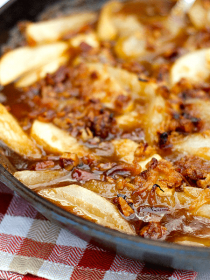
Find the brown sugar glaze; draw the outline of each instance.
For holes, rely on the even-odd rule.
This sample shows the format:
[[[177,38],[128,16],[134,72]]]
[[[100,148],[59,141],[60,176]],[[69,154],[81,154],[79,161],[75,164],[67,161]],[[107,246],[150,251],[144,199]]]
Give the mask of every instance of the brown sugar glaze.
[[[17,170],[59,170],[65,167],[69,172],[69,177],[58,184],[52,186],[57,187],[76,182],[108,199],[118,207],[124,218],[134,225],[137,234],[146,238],[159,239],[173,242],[185,237],[192,241],[199,242],[205,246],[210,246],[210,219],[194,215],[188,203],[180,204],[180,198],[184,192],[183,185],[200,188],[198,181],[206,178],[210,170],[210,162],[193,156],[186,156],[172,151],[174,134],[187,135],[209,129],[208,124],[203,121],[196,109],[190,107],[185,100],[200,97],[203,100],[210,100],[208,82],[198,86],[193,86],[184,80],[171,88],[168,87],[169,73],[171,65],[182,55],[188,52],[190,43],[196,49],[210,47],[209,30],[196,30],[187,18],[183,28],[175,38],[169,38],[166,44],[159,45],[155,42],[162,36],[170,36],[165,29],[165,22],[173,3],[167,1],[167,5],[148,6],[137,1],[133,1],[124,4],[123,8],[116,14],[135,15],[146,28],[147,40],[147,55],[138,60],[119,58],[115,52],[115,42],[111,41],[101,43],[99,51],[93,49],[86,44],[82,44],[76,49],[68,50],[73,53],[68,65],[62,67],[54,74],[48,74],[45,78],[26,88],[18,89],[12,84],[4,87],[2,91],[4,98],[3,103],[18,120],[24,131],[29,132],[32,124],[35,119],[45,122],[50,122],[67,131],[81,143],[90,149],[94,155],[99,156],[99,161],[90,154],[79,159],[78,163],[72,167],[72,163],[63,159],[61,155],[54,155],[43,152],[41,160],[29,161],[7,151],[7,155]],[[153,80],[158,86],[158,94],[166,100],[168,108],[168,116],[170,121],[158,135],[158,139],[152,144],[148,142],[145,133],[144,115],[150,103],[142,96],[135,100],[133,110],[138,112],[138,117],[133,124],[125,128],[118,125],[117,119],[123,112],[130,100],[122,96],[117,99],[112,109],[106,107],[96,98],[89,98],[92,82],[98,79],[97,73],[87,74],[85,62],[101,61],[101,53],[110,65],[124,69],[136,74],[141,81]],[[140,145],[135,154],[135,159],[144,159],[151,154],[153,149],[163,158],[163,162],[152,159],[147,165],[147,170],[141,170],[137,160],[132,163],[123,162],[115,152],[110,142],[114,139],[131,139]],[[165,192],[157,182],[158,177],[163,177],[169,189],[173,191],[173,196],[157,195]],[[71,65],[73,61],[78,55],[82,57],[82,63],[76,66]],[[90,133],[91,137],[83,137],[81,133],[84,129]],[[95,30],[95,25],[87,26],[87,30]],[[208,183],[205,187],[208,193]],[[194,166],[188,162],[195,162]]]

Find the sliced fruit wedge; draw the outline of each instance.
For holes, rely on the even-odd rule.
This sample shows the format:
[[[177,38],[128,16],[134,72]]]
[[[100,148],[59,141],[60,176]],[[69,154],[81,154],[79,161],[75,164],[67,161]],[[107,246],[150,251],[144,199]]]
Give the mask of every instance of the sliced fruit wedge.
[[[88,154],[88,149],[80,144],[78,143],[77,139],[71,136],[65,131],[61,129],[50,123],[46,123],[35,120],[32,126],[31,133],[31,137],[48,152],[56,153],[59,154],[67,152],[74,153],[78,155],[79,156],[83,156]]]
[[[188,105],[190,110],[192,113],[192,114],[196,115],[196,117],[201,119],[202,121],[202,129],[207,130],[205,129],[210,129],[210,101],[205,99],[195,98],[190,98],[186,100],[186,104]]]
[[[45,189],[38,191],[38,194],[54,203],[60,207],[70,212],[89,220],[101,225],[129,234],[135,235],[135,231],[129,224],[120,214],[118,210],[111,202],[95,193],[80,186],[75,184],[67,186],[58,188]]]
[[[22,171],[18,171],[14,173],[14,178],[15,176],[18,180],[31,189],[35,189],[41,187],[43,188],[48,186],[51,185],[58,184],[61,180],[61,178],[66,176],[69,172],[66,170],[57,170],[53,171],[49,170],[33,171],[26,170]]]
[[[121,161],[132,164],[135,158],[135,152],[136,150],[139,146],[139,144],[129,139],[120,139],[116,140],[113,140],[112,143],[114,146],[116,155],[118,156]],[[160,155],[154,153],[153,155],[148,157],[147,159],[140,161],[138,161],[138,164],[142,167],[142,171],[146,169],[146,164],[153,158],[160,160],[162,159]]]
[[[110,109],[117,110],[121,112],[126,112],[132,110],[133,106],[133,100],[132,100],[129,85],[125,82],[124,84],[117,79],[116,79],[115,75],[112,75],[112,72],[116,72],[114,67],[110,67],[101,63],[88,63],[87,66],[89,74],[93,73],[97,73],[97,79],[96,79],[92,82],[91,83],[92,89],[91,93],[90,98],[94,98],[99,99],[101,103],[102,102],[104,106]],[[124,106],[116,106],[117,102],[116,101],[123,96],[124,100],[128,100],[122,105]],[[136,75],[136,79],[138,83],[137,77]],[[116,71],[118,71],[117,69],[116,67]]]
[[[74,32],[78,30],[84,26],[95,21],[96,19],[96,14],[91,12],[83,12],[85,13],[76,14],[51,20],[43,21],[36,23],[29,23],[26,29],[26,34],[28,41],[34,43],[38,44],[52,42],[56,41],[62,38],[62,36],[66,34],[68,32]]]
[[[119,37],[130,36],[130,35],[136,33],[134,32],[144,33],[144,28],[143,26],[135,15],[119,15],[115,17],[113,17],[113,22],[118,32]]]
[[[210,132],[209,130],[202,133],[197,133],[181,138],[180,138],[177,140],[173,140],[173,150],[176,151],[184,153],[198,156],[208,160],[210,159]]]
[[[171,83],[172,85],[178,82],[183,78],[190,80],[190,82],[194,84],[205,81],[209,76],[210,74],[210,50],[209,48],[207,49],[197,50],[187,54],[179,58],[174,64],[171,69],[170,77],[171,79]]]
[[[121,8],[121,3],[117,1],[114,1],[106,3],[101,11],[98,22],[97,31],[98,36],[100,40],[114,40],[117,34],[117,29],[113,22],[114,14],[117,11]]]
[[[115,46],[115,51],[118,57],[125,59],[131,58],[136,59],[137,59],[147,54],[146,49],[146,44],[145,35],[140,32],[135,32],[137,33],[133,33],[128,36],[123,37],[119,38],[116,45]]]
[[[68,48],[68,44],[64,42],[55,42],[57,43],[48,44],[40,46],[34,47],[21,47],[14,50],[10,51],[3,56],[0,61],[0,84],[5,85],[15,80],[21,76],[25,73],[42,66],[50,62],[55,59],[60,57],[66,52]]]
[[[121,58],[127,59],[128,58],[136,58],[136,59],[140,57],[144,54],[146,54],[146,37],[144,28],[137,18],[138,17],[132,16],[134,15],[127,16],[123,15],[119,15],[113,19],[113,21],[115,25],[118,32],[118,37],[117,41],[115,45],[115,51],[117,55]]]
[[[163,97],[158,95],[151,98],[151,99],[149,103],[147,111],[145,115],[144,122],[146,138],[147,142],[151,144],[158,140],[158,133],[160,133],[164,130],[164,126],[166,118],[166,103]]]
[[[76,48],[79,47],[82,42],[83,44],[83,42],[87,44],[93,48],[97,48],[99,47],[99,43],[98,39],[96,35],[96,33],[92,32],[85,34],[79,34],[75,36],[71,39],[70,38],[69,43],[72,47]]]
[[[32,85],[32,84],[41,79],[45,77],[47,73],[53,73],[57,71],[59,67],[66,64],[70,56],[66,55],[58,58],[57,59],[50,62],[37,69],[33,70],[30,72],[26,74],[18,80],[15,84],[16,87],[24,87]]]
[[[90,71],[95,71],[99,73],[102,77],[104,79],[108,78],[114,80],[118,85],[119,86],[125,90],[123,91],[128,91],[134,98],[138,98],[141,95],[148,97],[150,97],[154,96],[156,87],[157,87],[155,84],[149,81],[148,82],[140,81],[139,80],[137,75],[128,71],[123,69],[110,66],[100,63],[88,63],[87,66]]]
[[[117,124],[118,124],[120,128],[124,129],[133,127],[137,127],[141,125],[141,114],[135,111],[131,111],[131,112],[126,113],[116,117]]]
[[[210,204],[208,203],[206,204],[205,204],[200,207],[194,211],[193,212],[193,213],[195,216],[199,216],[204,217],[210,219]]]
[[[25,133],[20,126],[16,120],[7,110],[1,103],[0,106],[0,140],[5,144],[12,150],[26,158],[39,158],[41,157],[41,153],[34,143],[33,142]]]
[[[139,144],[133,141],[134,140],[126,139],[121,139],[117,140],[113,140],[112,143],[114,145],[116,154],[120,159],[122,161],[129,163],[133,163],[134,158],[134,154],[139,145]]]
[[[190,10],[189,9],[188,15],[191,21],[196,28],[201,29],[209,26],[210,24],[210,9],[206,8],[205,5],[207,2],[209,5],[208,0],[205,4],[205,1],[199,0],[197,0],[193,5]]]

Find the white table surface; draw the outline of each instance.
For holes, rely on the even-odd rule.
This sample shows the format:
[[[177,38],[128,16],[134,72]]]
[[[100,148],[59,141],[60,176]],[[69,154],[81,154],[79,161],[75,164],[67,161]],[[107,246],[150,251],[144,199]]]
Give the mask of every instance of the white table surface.
[[[9,1],[7,0],[0,0],[0,8],[2,6],[7,2]]]

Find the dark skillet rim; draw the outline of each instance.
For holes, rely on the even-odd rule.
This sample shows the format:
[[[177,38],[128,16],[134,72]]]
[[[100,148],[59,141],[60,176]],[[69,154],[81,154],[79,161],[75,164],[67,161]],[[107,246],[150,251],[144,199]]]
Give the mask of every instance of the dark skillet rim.
[[[72,226],[81,226],[85,227],[90,230],[93,230],[97,232],[100,232],[107,235],[112,238],[119,238],[125,241],[129,241],[133,245],[146,245],[150,247],[158,247],[164,249],[170,249],[181,252],[186,251],[184,252],[195,253],[201,252],[201,257],[207,257],[206,254],[210,253],[210,248],[206,247],[192,246],[177,244],[163,241],[147,239],[143,238],[139,236],[134,236],[123,233],[103,226],[84,219],[84,218],[75,215],[63,209],[48,201],[27,187],[19,181],[0,164],[0,173],[6,178],[5,182],[2,181],[4,184],[14,191],[16,191],[19,195],[24,197],[29,203],[34,202],[31,204],[37,203],[46,210],[53,212],[58,215],[55,219],[59,221],[59,217],[67,219],[69,224],[72,224]],[[12,185],[8,184],[6,183],[11,183]]]

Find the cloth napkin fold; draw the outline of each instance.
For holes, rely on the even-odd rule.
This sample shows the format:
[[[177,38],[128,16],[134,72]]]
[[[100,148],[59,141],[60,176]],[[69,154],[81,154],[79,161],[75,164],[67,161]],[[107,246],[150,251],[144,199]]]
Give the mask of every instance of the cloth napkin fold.
[[[92,245],[73,235],[66,230],[59,227],[44,217],[39,213],[28,203],[0,182],[0,279],[23,280],[39,280],[43,279],[58,280],[132,280],[192,280],[196,278],[197,273],[192,271],[184,271],[161,267],[126,258]]]

